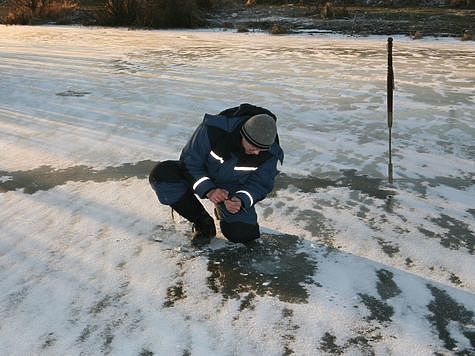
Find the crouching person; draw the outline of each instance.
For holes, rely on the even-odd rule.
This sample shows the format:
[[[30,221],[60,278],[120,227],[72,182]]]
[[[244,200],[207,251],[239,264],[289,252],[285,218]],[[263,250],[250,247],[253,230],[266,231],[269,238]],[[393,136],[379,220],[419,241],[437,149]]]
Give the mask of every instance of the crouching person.
[[[183,149],[179,161],[164,161],[156,165],[150,174],[150,183],[157,195],[160,203],[171,206],[174,210],[193,224],[192,233],[192,243],[197,246],[209,243],[211,238],[217,234],[214,221],[197,198],[208,199],[215,204],[215,214],[219,221],[222,233],[229,240],[236,243],[247,243],[260,237],[259,227],[254,206],[259,201],[265,198],[268,193],[272,191],[277,170],[277,161],[283,162],[283,153],[278,140],[275,115],[266,109],[247,104],[242,104],[238,107],[228,109],[217,115],[205,114],[203,120]]]

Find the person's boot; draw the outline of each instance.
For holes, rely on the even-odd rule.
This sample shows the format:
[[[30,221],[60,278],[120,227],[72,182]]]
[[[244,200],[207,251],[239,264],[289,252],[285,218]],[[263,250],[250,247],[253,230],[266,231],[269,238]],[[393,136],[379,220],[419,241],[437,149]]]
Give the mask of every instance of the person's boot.
[[[180,198],[181,199],[170,207],[189,221],[193,223],[192,234],[192,244],[196,246],[202,246],[209,243],[212,237],[216,235],[216,230],[213,218],[209,215],[202,205],[194,195],[193,193],[187,192]]]
[[[191,243],[195,246],[200,247],[210,243],[212,237],[216,236],[216,230],[214,221],[212,217],[205,211],[199,216],[193,225],[192,232],[192,238]]]

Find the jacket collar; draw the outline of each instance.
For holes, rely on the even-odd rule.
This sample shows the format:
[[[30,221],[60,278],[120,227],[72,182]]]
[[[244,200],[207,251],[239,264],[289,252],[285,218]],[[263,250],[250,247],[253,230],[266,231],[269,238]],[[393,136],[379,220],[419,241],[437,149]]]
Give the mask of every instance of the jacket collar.
[[[211,144],[212,149],[217,155],[221,156],[225,160],[229,159],[233,153],[238,159],[238,164],[253,167],[257,167],[271,157],[271,154],[267,151],[263,151],[256,155],[246,155],[241,143],[242,137],[240,131],[242,123],[230,132],[221,131],[221,135],[219,135]]]

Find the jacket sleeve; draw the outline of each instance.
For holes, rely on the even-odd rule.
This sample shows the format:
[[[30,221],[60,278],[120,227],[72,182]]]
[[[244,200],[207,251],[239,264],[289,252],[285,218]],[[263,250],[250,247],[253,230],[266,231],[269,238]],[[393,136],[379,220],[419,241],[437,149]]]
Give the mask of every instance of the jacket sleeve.
[[[216,186],[209,176],[207,171],[206,164],[210,150],[210,145],[206,127],[201,123],[197,128],[192,136],[181,152],[180,159],[183,162],[189,176],[194,192],[201,198],[205,198],[207,193],[212,189],[216,188]]]
[[[265,198],[267,194],[271,192],[274,186],[274,180],[277,173],[277,166],[278,158],[274,156],[268,160],[249,176],[246,182],[235,194],[242,202],[244,208],[248,208],[252,206],[257,202]]]

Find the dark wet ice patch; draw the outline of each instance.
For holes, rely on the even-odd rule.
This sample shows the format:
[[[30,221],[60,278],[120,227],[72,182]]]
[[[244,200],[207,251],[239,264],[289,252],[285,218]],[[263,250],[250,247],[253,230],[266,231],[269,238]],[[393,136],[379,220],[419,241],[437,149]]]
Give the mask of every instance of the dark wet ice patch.
[[[380,269],[376,272],[378,280],[376,284],[376,288],[379,295],[380,299],[370,295],[362,293],[358,294],[362,302],[370,312],[370,315],[366,317],[367,321],[375,320],[381,323],[391,322],[394,311],[393,307],[385,302],[389,299],[395,297],[401,294],[401,290],[393,280],[394,274],[386,269]]]
[[[114,307],[121,303],[124,303],[123,299],[128,293],[129,282],[127,281],[121,284],[118,291],[112,294],[107,294],[100,299],[100,300],[93,304],[89,310],[89,314],[96,315],[104,312],[107,308]]]
[[[336,340],[337,338],[329,332],[326,332],[321,339],[319,348],[320,350],[333,355],[339,355],[343,353],[344,349],[342,346],[337,345]]]
[[[82,343],[86,342],[90,337],[98,328],[98,326],[96,325],[87,325],[87,326],[83,328],[78,338],[77,337],[77,342]]]
[[[475,355],[475,347],[474,332],[475,326],[474,313],[466,308],[464,305],[460,304],[450,296],[447,292],[432,285],[428,284],[427,287],[430,291],[434,299],[426,306],[431,313],[427,317],[437,332],[440,340],[444,342],[444,347],[450,350],[457,350],[457,354],[464,355]],[[468,339],[471,347],[463,349],[459,347],[459,343],[456,339],[454,332],[457,328],[457,339],[462,335]]]
[[[376,327],[374,328],[369,328],[361,332],[360,335],[348,339],[342,344],[338,344],[337,337],[330,332],[325,332],[320,341],[319,350],[331,355],[340,355],[344,354],[355,355],[376,355],[375,351],[371,343],[382,339],[382,335],[377,331],[380,330]]]
[[[186,298],[186,293],[185,295],[183,283],[182,281],[178,281],[176,285],[172,286],[167,289],[166,298],[165,303],[164,301],[163,306],[168,308],[174,306],[176,302],[185,298]]]
[[[260,296],[269,295],[275,296],[282,301],[294,303],[306,303],[309,295],[305,285],[315,284],[312,278],[318,266],[312,257],[300,250],[303,241],[296,236],[288,235],[279,235],[261,234],[261,241],[251,246],[236,246],[232,248],[227,247],[209,252],[208,270],[211,274],[208,278],[208,285],[215,292],[222,293],[225,298],[241,298],[239,294],[248,293],[253,293]],[[244,299],[241,304],[241,308],[248,308],[253,301]]]
[[[46,334],[41,338],[44,340],[42,343],[41,347],[43,350],[48,348],[52,346],[56,343],[57,339],[54,333],[55,332],[50,332]]]
[[[399,173],[400,177],[394,180],[394,184],[401,189],[412,191],[419,193],[422,197],[426,197],[428,193],[428,187],[432,188],[440,186],[446,186],[458,190],[464,190],[472,186],[473,186],[474,182],[472,178],[474,172],[466,172],[462,173],[460,177],[448,176],[437,176],[433,178],[420,177],[418,178],[407,177],[402,173],[403,172]]]
[[[113,68],[116,73],[133,74],[141,71],[142,67],[137,63],[132,62],[132,61],[120,59],[115,59],[111,61],[111,63]]]
[[[0,171],[0,193],[21,189],[26,193],[30,194],[43,190],[48,190],[68,182],[81,182],[92,181],[97,182],[118,181],[134,177],[142,179],[147,178],[151,170],[159,162],[150,160],[145,160],[133,163],[127,163],[117,166],[110,166],[103,169],[95,169],[89,166],[81,165],[60,169],[45,165],[30,170],[16,171]],[[337,187],[348,187],[355,195],[345,203],[349,205],[359,203],[361,207],[357,215],[364,220],[369,211],[365,205],[370,203],[367,197],[385,200],[384,210],[389,213],[394,213],[394,208],[398,206],[394,197],[398,192],[393,189],[387,189],[382,178],[373,178],[360,174],[355,170],[350,169],[337,172],[329,172],[323,173],[318,177],[314,175],[304,176],[291,176],[281,172],[276,176],[274,191],[285,189],[292,186],[305,193],[312,193],[320,188]],[[445,177],[437,177],[433,179],[403,179],[398,183],[402,186],[409,184],[415,189],[419,187],[422,194],[426,194],[427,186],[447,185],[456,189],[465,189],[474,184],[470,176],[457,178]],[[473,215],[472,211],[467,211]]]
[[[14,314],[18,307],[22,304],[25,299],[26,298],[27,298],[30,291],[29,287],[24,286],[19,289],[20,290],[10,292],[10,293],[6,295],[6,302],[4,307],[0,309],[0,311],[4,317],[9,315],[10,314]]]
[[[441,245],[448,248],[457,250],[464,247],[468,250],[470,254],[474,254],[475,248],[475,235],[468,224],[462,221],[456,219],[445,214],[442,214],[438,217],[429,219],[439,227],[447,231],[443,233],[437,233],[420,226],[418,231],[431,238],[435,238],[439,239]]]
[[[376,320],[380,322],[388,322],[392,321],[391,317],[394,315],[394,311],[393,307],[375,297],[371,296],[367,294],[359,293],[358,295],[363,303],[367,308],[370,312],[370,315],[365,319],[370,320]]]
[[[131,312],[129,305],[129,297],[130,285],[129,281],[123,281],[118,285],[116,290],[108,293],[102,293],[98,294],[98,299],[89,306],[83,303],[76,305],[74,314],[69,321],[74,326],[83,324],[84,325],[75,341],[83,347],[94,345],[93,347],[101,354],[111,354],[115,340],[119,338],[119,335],[123,335],[124,330],[132,331],[136,329],[143,318],[140,309]]]
[[[311,175],[309,176],[290,176],[284,173],[280,173],[276,178],[275,187],[277,189],[287,189],[291,184],[303,192],[308,193],[315,192],[315,190],[319,188],[336,187],[348,187],[352,190],[357,190],[367,194],[372,197],[381,199],[385,199],[396,194],[393,190],[381,188],[384,184],[383,180],[379,178],[372,178],[365,175],[358,174],[356,170],[349,169],[351,170],[343,170],[337,173],[328,173],[322,174],[323,177],[327,176],[329,178],[324,178]]]
[[[295,333],[300,327],[293,319],[293,315],[294,313],[292,309],[284,307],[282,311],[282,317],[281,321],[277,325],[279,329],[285,331],[282,336],[283,346],[283,351],[282,355],[294,355],[295,353],[293,349],[293,345],[296,340]]]
[[[241,301],[239,309],[240,312],[246,310],[246,309],[253,310],[255,309],[254,301],[256,297],[256,295],[254,292],[250,292],[242,298]]]
[[[329,222],[324,215],[317,211],[306,209],[298,212],[296,217],[296,221],[303,221],[305,224],[304,228],[308,231],[314,236],[318,236],[319,239],[329,248],[336,248],[334,239],[335,233]]]
[[[154,354],[153,352],[146,348],[143,348],[138,355],[141,356],[153,356]]]
[[[406,177],[401,173],[399,178],[395,178],[392,186],[388,188],[386,179],[372,177],[352,169],[346,169],[339,172],[322,172],[317,175],[299,176],[292,176],[281,172],[276,178],[275,183],[276,190],[281,189],[285,189],[292,185],[301,191],[306,193],[310,193],[314,192],[318,189],[333,187],[339,188],[346,187],[353,191],[358,191],[370,197],[386,201],[385,211],[392,212],[394,201],[393,197],[397,195],[397,191],[395,188],[414,191],[425,197],[427,194],[427,187],[447,186],[459,190],[464,190],[474,185],[473,177],[473,173],[469,172],[465,172],[459,177],[453,177],[439,176],[432,178],[419,177],[417,178]],[[363,210],[360,214],[365,214]]]
[[[377,283],[377,290],[380,297],[384,300],[394,297],[401,294],[401,290],[393,280],[394,274],[386,269],[381,269],[377,271],[378,282]]]
[[[83,165],[76,166],[63,169],[56,169],[50,166],[42,166],[31,170],[10,172],[0,171],[0,177],[5,176],[10,178],[0,182],[0,193],[20,189],[24,189],[24,193],[32,194],[38,191],[47,190],[71,182],[81,182],[92,181],[96,182],[115,181],[119,181],[133,177],[142,178],[146,178],[153,167],[157,162],[147,160],[134,163],[128,163],[115,167],[112,166],[99,170]]]
[[[455,274],[454,273],[450,273],[450,277],[449,278],[450,282],[456,285],[462,286],[461,285],[463,284],[461,279]]]
[[[381,247],[382,251],[388,255],[390,257],[394,257],[394,255],[400,252],[400,250],[398,246],[393,244],[393,243],[386,241],[381,238],[376,238],[376,240]]]
[[[101,182],[127,179],[131,177],[146,178],[152,169],[158,162],[150,160],[145,160],[134,163],[126,163],[119,166],[110,166],[103,169],[95,169],[89,166],[81,165],[60,169],[45,165],[34,169],[22,171],[0,171],[0,176],[5,178],[0,180],[0,192],[4,192],[24,188],[26,193],[33,193],[40,190],[48,190],[69,181],[90,181]],[[289,185],[293,185],[303,192],[314,192],[316,188],[335,187],[349,187],[354,190],[358,190],[371,196],[384,199],[395,194],[392,190],[381,189],[382,180],[357,174],[355,170],[347,170],[333,179],[319,178],[314,176],[294,177],[281,173],[276,177],[275,190],[286,189]]]
[[[60,92],[56,93],[57,96],[70,97],[82,97],[92,93],[91,92],[74,90],[66,90],[68,91]]]

